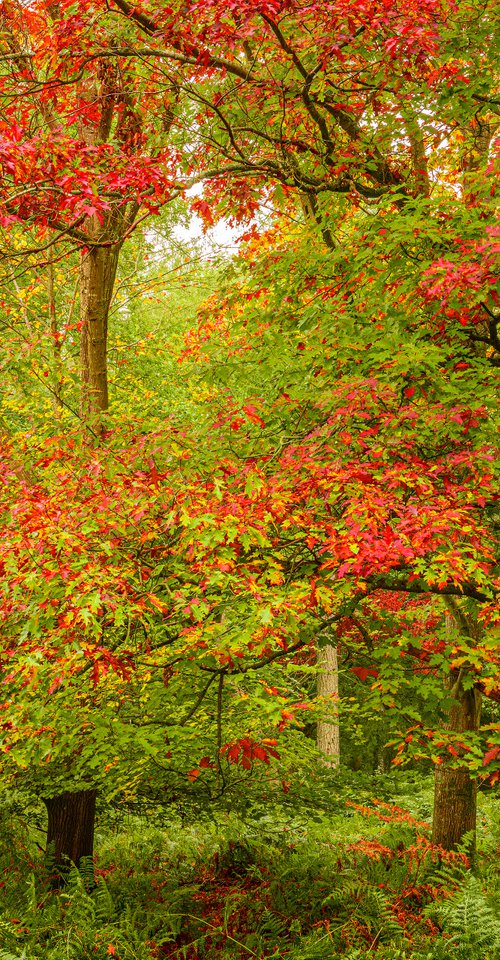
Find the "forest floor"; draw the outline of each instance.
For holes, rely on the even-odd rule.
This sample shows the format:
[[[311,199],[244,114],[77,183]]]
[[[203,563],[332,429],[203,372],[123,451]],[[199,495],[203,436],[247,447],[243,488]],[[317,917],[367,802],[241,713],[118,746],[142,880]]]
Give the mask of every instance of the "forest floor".
[[[151,815],[102,810],[98,828],[95,885],[91,881],[91,869],[72,872],[65,890],[51,893],[44,884],[40,849],[35,845],[33,827],[14,804],[3,822],[0,870],[0,960],[175,960],[256,958],[260,960],[369,960],[500,960],[500,798],[488,792],[480,796],[477,861],[472,871],[464,854],[444,855],[429,841],[430,789],[422,780],[419,788],[397,798],[397,804],[374,800],[315,813],[277,805],[252,805],[243,813],[219,811],[189,819],[165,810]]]

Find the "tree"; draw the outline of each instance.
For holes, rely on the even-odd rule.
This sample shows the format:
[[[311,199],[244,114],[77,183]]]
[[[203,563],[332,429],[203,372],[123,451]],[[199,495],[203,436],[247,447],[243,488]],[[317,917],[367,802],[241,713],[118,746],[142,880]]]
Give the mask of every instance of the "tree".
[[[108,34],[98,29],[89,37],[87,14],[93,15],[88,4],[83,19],[63,5],[39,3],[26,8],[22,3],[3,4],[1,15],[4,45],[2,96],[6,109],[2,120],[3,226],[9,231],[19,221],[35,228],[36,236],[32,252],[45,256],[50,278],[54,263],[76,245],[79,252],[79,269],[81,417],[94,435],[103,435],[109,403],[107,351],[109,310],[113,293],[120,250],[140,220],[178,194],[174,186],[178,151],[167,142],[173,120],[177,93],[171,84],[164,85],[161,112],[134,66],[115,58],[99,57],[98,51],[111,42]],[[89,810],[85,816],[82,790],[75,795],[75,811],[65,816],[71,798],[66,790],[61,799],[61,816],[74,823],[78,837],[89,832],[78,828],[80,814],[91,822],[95,803],[94,790],[88,790]],[[59,343],[53,296],[49,296],[54,347]],[[52,825],[58,822],[56,798],[51,799]],[[71,843],[65,853],[73,857],[78,847]],[[57,369],[54,390],[56,399],[60,399]],[[82,856],[89,853],[89,842],[82,843]],[[24,247],[17,257],[28,253]],[[158,143],[158,130],[164,139]]]
[[[437,751],[436,835],[444,846],[454,846],[475,821],[475,787],[469,773],[482,765],[482,752],[478,749],[479,711],[466,706],[477,702],[483,689],[491,696],[498,688],[498,659],[493,651],[497,616],[495,558],[491,550],[496,522],[494,503],[496,481],[490,467],[496,426],[495,371],[488,356],[480,357],[458,327],[454,338],[429,322],[427,280],[420,286],[420,259],[401,257],[401,237],[364,218],[353,224],[348,213],[344,222],[350,233],[351,268],[347,282],[344,250],[339,251],[343,271],[342,282],[324,284],[333,258],[328,249],[298,253],[293,244],[271,235],[259,261],[256,244],[252,245],[236,291],[211,310],[199,333],[199,346],[190,339],[189,355],[209,365],[213,350],[222,399],[241,378],[238,356],[253,393],[218,417],[234,433],[229,445],[248,464],[260,496],[258,504],[247,503],[248,517],[270,513],[285,529],[273,539],[284,579],[291,563],[295,585],[302,569],[309,584],[309,607],[304,586],[301,610],[332,612],[345,605],[339,620],[358,633],[366,653],[379,644],[385,673],[375,685],[382,704],[394,711],[397,686],[394,658],[406,653],[420,662],[411,682],[435,686],[435,671],[441,670],[452,695],[443,701],[450,717],[440,724],[414,716],[415,726],[403,733],[415,754],[428,755],[429,737],[449,755],[448,764]],[[404,624],[403,595],[419,595],[432,603],[434,622],[430,628]],[[459,639],[443,641],[444,606],[435,604],[441,595],[465,624]],[[486,725],[483,754],[493,761],[497,754]],[[359,316],[371,316],[382,335],[375,344],[373,326],[362,327]],[[380,618],[386,606],[396,623],[388,632]],[[444,811],[456,796],[453,829]],[[279,589],[270,604],[277,621],[280,617]],[[241,488],[240,472],[234,471],[234,486]],[[248,429],[259,435],[252,446]],[[424,275],[435,270],[424,261]],[[466,783],[468,802],[460,802]],[[245,297],[245,309],[233,309]]]
[[[192,525],[183,522],[182,543],[201,567],[211,562],[202,539],[224,552],[211,527],[230,528],[216,491],[235,498],[241,518],[231,532],[241,551],[234,563],[241,596],[227,575],[224,589],[233,631],[251,603],[243,594],[258,576],[263,598],[250,612],[260,646],[269,657],[317,632],[318,624],[341,621],[372,591],[467,596],[481,604],[483,617],[493,618],[490,535],[492,479],[488,472],[492,394],[487,367],[498,363],[497,314],[493,289],[495,248],[490,190],[495,164],[488,151],[495,127],[492,27],[488,12],[479,12],[465,59],[461,35],[470,18],[469,6],[365,9],[355,5],[259,2],[228,13],[224,4],[196,4],[199,20],[186,23],[183,6],[158,6],[153,16],[120,0],[109,6],[88,2],[76,15],[71,7],[49,8],[50,30],[45,7],[19,8],[7,8],[5,95],[11,129],[4,144],[4,224],[33,221],[82,247],[84,331],[82,351],[86,414],[92,418],[107,404],[104,361],[109,294],[119,248],[142,208],[149,214],[178,191],[197,178],[212,182],[196,205],[207,221],[224,212],[246,222],[265,200],[296,216],[295,190],[325,245],[306,283],[327,306],[332,328],[322,330],[305,285],[290,294],[307,319],[292,330],[286,350],[304,356],[301,404],[293,396],[283,444],[267,446],[284,479],[265,460],[256,464],[252,431],[268,421],[255,389],[242,405],[225,397],[219,416],[237,433],[250,424],[243,472],[221,462],[215,489],[194,482]],[[182,137],[175,149],[141,150],[147,132],[154,144],[158,126],[151,106],[159,90],[167,97],[165,116],[169,132],[182,109]],[[313,529],[296,562],[283,530],[306,523]],[[268,496],[269,512],[282,531],[273,535],[251,486]],[[217,640],[218,628],[210,616],[221,604],[219,583],[205,629]],[[289,596],[277,589],[297,569],[302,577]],[[252,568],[263,551],[267,567],[262,577]],[[478,478],[486,489],[481,504],[474,499]],[[288,384],[281,382],[280,404],[287,406]],[[336,367],[332,352],[332,330],[340,358]],[[12,116],[11,94],[17,94],[18,114]],[[323,461],[323,474],[316,476],[315,460]],[[416,117],[413,105],[418,97],[423,112]],[[58,117],[73,124],[60,130]],[[357,352],[368,351],[366,367]],[[323,583],[334,569],[337,581]]]
[[[467,833],[475,835],[476,824],[477,780],[471,779],[464,767],[452,767],[445,763],[436,768],[433,827],[433,842],[449,849],[457,847]],[[478,729],[480,724],[482,694],[476,685],[472,684],[461,668],[452,671],[446,679],[445,687],[452,702],[447,727],[454,732],[467,734]],[[467,643],[481,642],[477,618],[468,616],[454,601],[448,599],[448,606],[454,613],[453,622],[463,632]],[[459,747],[459,756],[464,754],[464,747]],[[474,842],[471,847],[474,854]]]
[[[49,266],[74,244],[80,251],[80,302],[82,415],[91,420],[108,409],[107,363],[107,325],[120,248],[134,227],[138,212],[137,192],[140,167],[136,157],[143,144],[136,93],[137,83],[132,73],[109,61],[96,62],[92,55],[92,43],[86,51],[90,62],[82,68],[85,50],[74,45],[84,24],[71,14],[64,20],[58,5],[37,4],[27,9],[21,4],[12,3],[2,9],[3,42],[5,49],[2,94],[9,111],[4,120],[3,167],[4,171],[3,226],[8,230],[13,223],[24,222],[37,228],[38,236],[33,250],[49,256]],[[68,42],[72,60],[68,82],[65,60]],[[36,193],[30,184],[37,182]]]

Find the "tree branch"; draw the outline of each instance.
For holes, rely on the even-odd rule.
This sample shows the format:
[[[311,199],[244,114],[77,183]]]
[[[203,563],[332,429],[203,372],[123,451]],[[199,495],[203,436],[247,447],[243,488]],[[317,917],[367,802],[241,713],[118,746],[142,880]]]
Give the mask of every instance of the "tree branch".
[[[209,54],[205,57],[201,50],[191,47],[192,55],[186,55],[178,44],[172,42],[175,52],[162,51],[156,52],[150,48],[143,55],[163,57],[178,60],[183,63],[201,66],[205,65],[218,67],[244,80],[248,78],[250,71],[231,61]],[[152,37],[161,36],[161,29],[148,17],[133,7],[125,0],[111,0],[126,18],[135,22],[141,31]],[[204,62],[199,63],[202,57]]]

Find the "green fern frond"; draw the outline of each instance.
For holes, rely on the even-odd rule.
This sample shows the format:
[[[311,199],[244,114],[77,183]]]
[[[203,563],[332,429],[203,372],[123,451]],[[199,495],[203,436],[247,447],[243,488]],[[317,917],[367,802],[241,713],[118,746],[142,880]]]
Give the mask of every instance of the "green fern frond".
[[[500,921],[495,910],[490,905],[477,878],[471,875],[456,893],[443,903],[435,904],[428,908],[427,914],[438,921],[445,932],[450,934],[456,946],[457,955],[468,960],[490,956],[494,958],[500,957]]]
[[[95,906],[95,914],[98,921],[105,922],[109,922],[115,917],[115,907],[112,896],[104,879],[101,879],[95,888],[92,895]]]
[[[260,917],[257,923],[255,932],[261,938],[270,940],[272,942],[278,942],[285,934],[288,930],[290,923],[289,919],[281,917],[274,913],[266,907]]]

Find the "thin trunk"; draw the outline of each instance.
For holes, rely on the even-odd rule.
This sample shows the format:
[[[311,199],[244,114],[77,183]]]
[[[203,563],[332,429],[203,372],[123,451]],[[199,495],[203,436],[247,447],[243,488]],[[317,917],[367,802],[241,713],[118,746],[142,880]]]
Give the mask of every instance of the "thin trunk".
[[[318,649],[317,660],[319,670],[317,684],[317,696],[323,700],[328,713],[326,718],[317,722],[317,748],[324,754],[326,765],[331,768],[338,768],[340,761],[340,735],[338,717],[338,699],[339,689],[337,648],[332,644],[328,644]]]
[[[477,781],[470,776],[467,767],[453,767],[446,761],[436,767],[432,841],[447,850],[454,850],[459,846],[466,834],[471,834],[470,855],[474,856],[476,822]],[[455,670],[446,681],[448,695],[452,697],[452,703],[445,729],[457,735],[458,742],[462,733],[474,732],[479,729],[481,706],[481,694],[476,688],[464,690],[461,675]]]
[[[93,857],[93,850],[95,811],[97,791],[95,789],[76,792],[65,792],[55,797],[44,800],[48,815],[47,846],[47,858],[52,872],[52,887],[57,888],[63,885],[71,864],[79,867],[83,857]]]
[[[376,762],[376,772],[382,774],[386,774],[389,772],[391,763],[390,749],[384,743],[378,747]],[[381,705],[381,713],[385,715],[385,709],[384,705]]]
[[[410,108],[406,106],[404,116],[404,121],[411,148],[412,171],[416,190],[419,195],[425,197],[430,197],[431,185],[428,170],[427,160],[425,152],[425,145],[424,136],[421,129],[415,112]]]
[[[60,418],[62,406],[62,382],[61,341],[58,330],[54,282],[54,272],[52,262],[49,262],[47,269],[47,288],[48,304],[50,324],[50,332],[52,340],[53,360],[52,382],[53,384],[53,406],[56,419]]]
[[[107,371],[107,336],[108,316],[116,274],[119,254],[119,243],[109,247],[95,247],[82,253],[80,265],[80,313],[82,326],[80,358],[81,372],[81,412],[84,419],[98,425],[102,429],[100,414],[107,412],[109,405]]]

